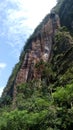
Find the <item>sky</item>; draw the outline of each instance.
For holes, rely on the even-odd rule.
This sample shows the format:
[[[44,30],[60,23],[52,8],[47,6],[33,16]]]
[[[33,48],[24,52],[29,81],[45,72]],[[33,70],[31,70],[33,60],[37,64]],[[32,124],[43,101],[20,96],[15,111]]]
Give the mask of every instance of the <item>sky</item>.
[[[36,27],[42,20],[50,11],[56,4],[56,0],[0,0],[0,97],[3,90],[7,83],[9,76],[10,76],[13,69],[15,65],[19,60],[19,57],[23,47],[24,46],[27,39],[32,33]]]

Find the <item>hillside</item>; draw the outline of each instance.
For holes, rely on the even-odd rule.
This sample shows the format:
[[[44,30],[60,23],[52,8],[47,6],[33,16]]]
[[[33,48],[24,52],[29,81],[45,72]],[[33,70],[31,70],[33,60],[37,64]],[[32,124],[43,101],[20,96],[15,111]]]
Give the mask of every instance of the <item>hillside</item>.
[[[40,24],[34,31],[34,32],[27,41],[20,56],[19,61],[15,66],[10,77],[1,97],[0,102],[0,130],[73,130],[73,12],[72,14],[73,8],[73,1],[71,0],[58,0],[58,2],[56,6],[51,10],[51,13],[46,16]]]

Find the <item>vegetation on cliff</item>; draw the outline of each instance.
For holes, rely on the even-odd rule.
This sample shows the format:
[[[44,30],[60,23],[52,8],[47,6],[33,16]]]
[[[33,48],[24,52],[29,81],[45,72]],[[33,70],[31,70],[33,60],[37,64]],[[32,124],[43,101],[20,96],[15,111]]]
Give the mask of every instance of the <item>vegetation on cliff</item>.
[[[26,129],[33,130],[72,130],[73,126],[73,99],[73,84],[65,85],[64,87],[62,86],[57,87],[54,91],[50,91],[52,90],[52,86],[50,86],[50,88],[46,86],[41,86],[39,89],[36,85],[34,89],[34,86],[29,86],[29,84],[24,84],[18,87],[22,91],[18,90],[17,101],[17,109],[13,111],[8,110],[8,107],[7,110],[9,112],[3,112],[3,114],[1,110],[0,109],[1,114],[0,115],[0,129],[3,130],[23,130],[28,130]],[[26,88],[24,87],[27,86]]]

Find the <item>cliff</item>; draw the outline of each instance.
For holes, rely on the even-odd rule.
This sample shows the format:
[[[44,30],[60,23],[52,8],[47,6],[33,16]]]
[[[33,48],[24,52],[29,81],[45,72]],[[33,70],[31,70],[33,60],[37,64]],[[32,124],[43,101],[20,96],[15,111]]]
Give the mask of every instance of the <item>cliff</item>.
[[[16,78],[16,85],[19,84],[26,82],[33,79],[34,78],[41,78],[40,72],[36,72],[35,67],[36,64],[41,60],[45,61],[43,62],[48,62],[51,57],[52,46],[54,38],[55,32],[60,26],[59,19],[58,15],[57,15],[53,13],[49,15],[51,16],[50,17],[47,23],[45,24],[47,25],[44,25],[40,33],[38,34],[37,35],[32,41],[31,44],[31,48],[29,48],[26,52],[23,62],[19,71]]]
[[[54,130],[73,130],[73,25],[72,27],[73,19],[73,5],[72,7],[73,1],[71,0],[58,0],[58,2],[56,6],[52,9],[50,14],[48,14],[34,31],[34,32],[27,41],[20,56],[19,61],[15,66],[10,77],[1,97],[0,102],[0,130]]]
[[[47,62],[50,60],[52,51],[52,46],[54,43],[54,36],[57,30],[60,26],[60,23],[58,15],[54,13],[50,13],[52,14],[49,14],[49,18],[47,22],[45,22],[47,23],[43,25],[40,31],[41,32],[37,32],[36,36],[32,38],[31,42],[29,43],[30,45],[26,51],[23,59],[21,64],[19,68],[19,71],[16,72],[16,76],[15,76],[14,80],[10,81],[12,83],[9,86],[9,88],[6,92],[6,90],[8,87],[5,88],[6,93],[3,93],[4,96],[8,94],[14,96],[12,95],[16,95],[13,93],[16,93],[16,86],[22,83],[23,83],[33,80],[31,79],[36,79],[40,78],[41,80],[41,74],[40,70],[39,73],[35,67],[36,64],[42,60],[42,61]]]
[[[52,9],[53,11],[57,12],[60,18],[61,27],[62,26],[66,26],[73,34],[73,8],[72,4],[73,6],[73,1],[71,0],[66,1],[68,0],[58,0],[58,2],[56,6]]]
[[[73,15],[68,15],[68,12],[70,13],[69,14],[72,14],[72,5],[71,7],[72,1],[67,0],[69,1],[67,3],[66,0],[60,0],[62,1],[58,1],[58,3],[55,8],[52,9],[51,14],[48,14],[41,23],[35,30],[31,37],[28,39],[26,43],[20,56],[20,60],[18,64],[16,64],[15,68],[14,68],[12,73],[9,79],[6,87],[3,92],[2,97],[6,97],[8,94],[12,99],[13,100],[16,94],[16,86],[17,86],[22,83],[28,82],[34,79],[40,79],[40,81],[42,77],[41,72],[42,74],[42,69],[40,69],[38,70],[35,66],[41,61],[47,62],[47,63],[51,61],[52,62],[53,60],[53,65],[56,69],[59,65],[61,61],[60,60],[56,66],[55,66],[55,62],[53,57],[55,57],[53,47],[56,48],[57,48],[57,45],[55,39],[57,32],[57,31],[60,26],[60,22],[62,26],[66,25],[66,26],[72,34],[72,16]],[[62,52],[64,48],[67,48],[66,47],[63,42],[63,45],[60,45],[60,42],[59,44],[59,50],[61,46],[62,47]],[[58,58],[59,56],[63,59],[62,60],[64,59],[61,57],[62,54],[58,54]],[[61,11],[63,7],[64,9],[65,10]],[[68,22],[69,18],[71,21]],[[68,11],[67,11],[68,8],[70,10]],[[55,13],[53,12],[57,12],[57,14]],[[66,46],[70,46],[72,45],[68,45]],[[60,72],[60,68],[58,68],[59,70]],[[70,37],[67,38],[71,39]],[[69,35],[67,34],[66,34],[67,36]],[[69,3],[70,1],[70,5]],[[66,13],[66,17],[65,15]],[[63,31],[62,33],[64,33]],[[56,51],[58,51],[57,49]],[[68,50],[64,50],[66,51]],[[66,41],[66,38],[65,39]],[[69,41],[70,43],[70,40]]]

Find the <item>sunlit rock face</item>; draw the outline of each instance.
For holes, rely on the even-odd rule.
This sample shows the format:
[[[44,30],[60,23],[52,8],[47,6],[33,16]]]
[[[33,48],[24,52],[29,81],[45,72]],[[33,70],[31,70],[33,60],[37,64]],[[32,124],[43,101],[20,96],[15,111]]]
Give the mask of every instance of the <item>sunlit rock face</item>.
[[[35,71],[35,65],[42,60],[45,62],[49,62],[50,57],[51,59],[51,54],[52,46],[54,43],[53,44],[54,40],[54,35],[56,31],[60,26],[59,18],[57,14],[53,13],[52,14],[51,12],[50,17],[47,23],[45,23],[47,24],[43,26],[41,31],[32,41],[31,49],[29,48],[28,52],[26,52],[24,60],[22,65],[18,73],[16,78],[15,85],[16,85],[32,80],[34,78],[41,78],[41,77],[40,73]]]
[[[43,22],[43,23],[40,29],[36,31],[36,36],[34,32],[33,34],[33,36],[34,37],[30,38],[29,42],[29,46],[27,47],[28,49],[26,50],[26,45],[25,47],[25,51],[21,57],[19,64],[16,65],[15,70],[16,73],[15,76],[13,71],[12,75],[9,80],[7,86],[4,91],[3,94],[3,96],[8,95],[12,96],[13,106],[15,108],[16,101],[17,87],[19,85],[23,83],[25,83],[33,80],[33,79],[37,80],[37,79],[41,80],[42,78],[42,72],[43,68],[41,65],[41,68],[37,69],[35,66],[42,61],[45,62],[49,62],[52,58],[52,53],[54,41],[54,36],[57,30],[60,26],[60,23],[58,15],[54,13],[50,13],[46,23]],[[28,41],[27,44],[28,46]],[[14,74],[14,78],[13,76]]]
[[[39,34],[36,34],[38,35],[34,38],[33,39],[31,43],[29,44],[31,44],[31,48],[29,48],[26,52],[25,56],[23,60],[23,62],[20,68],[20,69],[17,74],[14,85],[13,90],[13,106],[15,109],[17,89],[16,85],[17,86],[23,83],[28,82],[34,79],[38,79],[41,80],[41,72],[43,68],[42,66],[40,70],[39,68],[39,72],[36,68],[35,65],[41,61],[41,60],[45,62],[49,62],[49,60],[51,59],[52,47],[53,43],[54,45],[54,36],[57,30],[60,26],[60,23],[58,15],[54,13],[51,13],[48,21],[45,25],[44,24]]]

